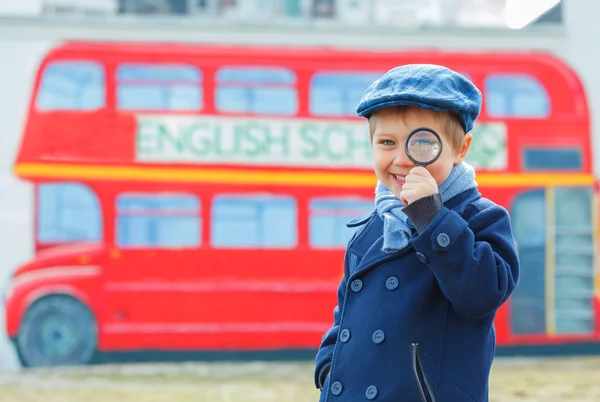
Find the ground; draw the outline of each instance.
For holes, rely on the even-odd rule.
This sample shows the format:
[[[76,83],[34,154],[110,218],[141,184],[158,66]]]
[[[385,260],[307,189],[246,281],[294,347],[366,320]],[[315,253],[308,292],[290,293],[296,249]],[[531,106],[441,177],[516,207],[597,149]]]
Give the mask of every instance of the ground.
[[[137,402],[189,402],[194,401],[235,402],[317,402],[319,392],[312,386],[312,366],[311,362],[291,363],[256,363],[203,363],[102,365],[59,369],[29,370],[0,374],[0,401],[5,402],[98,402],[102,401]],[[491,402],[595,402],[600,401],[600,358],[595,357],[548,359],[496,358],[491,379]]]

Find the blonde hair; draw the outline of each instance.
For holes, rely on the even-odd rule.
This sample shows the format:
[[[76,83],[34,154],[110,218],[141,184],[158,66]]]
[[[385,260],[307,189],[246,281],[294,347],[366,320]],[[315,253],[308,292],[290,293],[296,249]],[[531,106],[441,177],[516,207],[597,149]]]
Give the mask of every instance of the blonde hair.
[[[440,112],[422,108],[415,106],[395,106],[379,110],[392,109],[403,119],[410,114],[415,114],[417,115],[425,111],[429,111],[434,113],[438,121],[444,120],[444,126],[445,132],[440,134],[449,142],[455,151],[459,150],[464,140],[465,132],[459,118],[454,113],[448,112]],[[375,121],[374,121],[378,111],[376,111],[368,117],[368,119],[371,143],[372,142],[375,128]]]

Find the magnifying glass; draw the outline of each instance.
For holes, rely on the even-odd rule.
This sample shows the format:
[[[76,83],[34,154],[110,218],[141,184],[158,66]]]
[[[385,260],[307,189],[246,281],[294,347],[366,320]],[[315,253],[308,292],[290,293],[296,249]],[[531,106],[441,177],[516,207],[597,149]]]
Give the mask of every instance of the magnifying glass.
[[[409,159],[418,166],[426,166],[436,161],[442,153],[442,142],[441,138],[437,132],[431,129],[422,127],[423,128],[418,128],[409,133],[405,143],[405,151]]]

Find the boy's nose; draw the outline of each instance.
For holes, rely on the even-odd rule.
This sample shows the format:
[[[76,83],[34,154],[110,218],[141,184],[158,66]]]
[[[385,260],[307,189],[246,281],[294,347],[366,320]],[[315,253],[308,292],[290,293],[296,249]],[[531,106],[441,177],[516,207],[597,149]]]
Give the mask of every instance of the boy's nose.
[[[393,163],[397,166],[414,166],[414,164],[408,157],[404,149],[404,147],[400,148],[402,149],[398,149],[398,151],[395,156]]]

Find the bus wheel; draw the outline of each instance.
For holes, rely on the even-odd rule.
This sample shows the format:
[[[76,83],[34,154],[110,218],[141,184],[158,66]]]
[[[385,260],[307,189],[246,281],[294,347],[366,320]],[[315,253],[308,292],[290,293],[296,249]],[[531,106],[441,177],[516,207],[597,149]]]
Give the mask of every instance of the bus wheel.
[[[64,365],[77,365],[89,363],[95,354],[97,345],[97,326],[95,318],[89,309],[82,303],[69,296],[56,295],[42,298],[31,305],[25,314],[15,343],[18,355],[23,367],[51,366]]]

